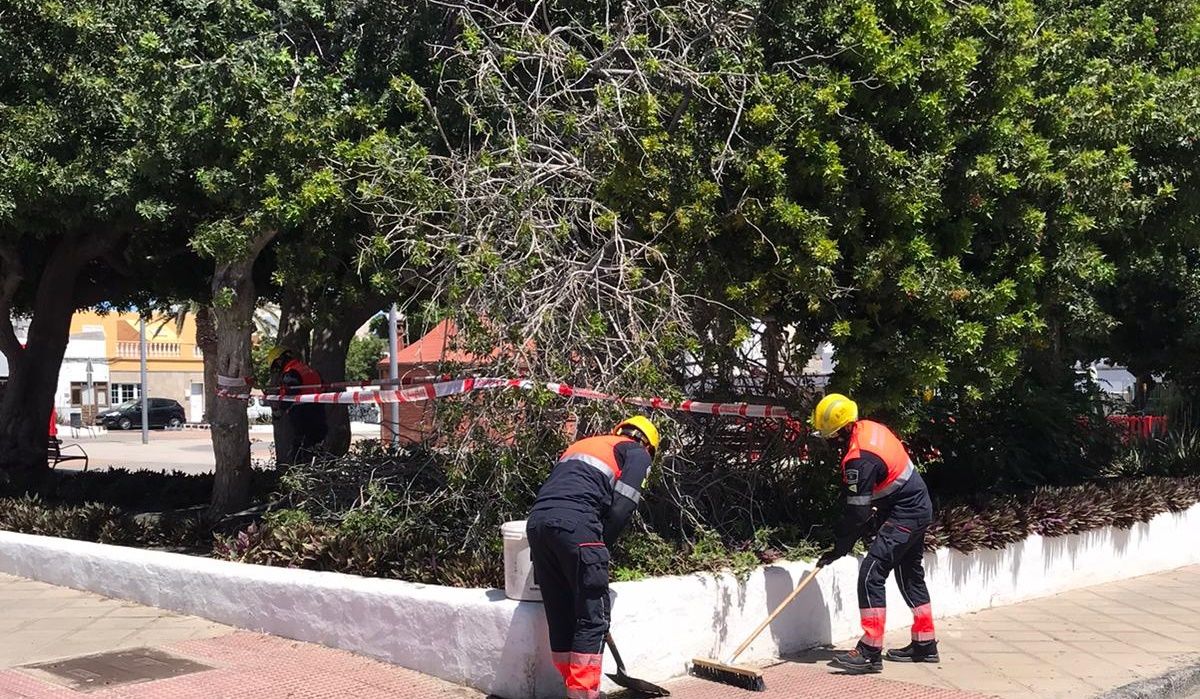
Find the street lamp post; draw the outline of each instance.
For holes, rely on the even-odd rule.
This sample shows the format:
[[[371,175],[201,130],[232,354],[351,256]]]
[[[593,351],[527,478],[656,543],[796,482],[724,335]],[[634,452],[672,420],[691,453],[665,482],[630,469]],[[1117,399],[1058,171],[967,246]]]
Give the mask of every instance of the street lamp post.
[[[147,357],[146,320],[142,318],[140,322],[140,364],[142,428],[142,444],[148,444],[149,438],[148,403],[149,399],[148,394]]]
[[[389,378],[394,381],[398,378],[398,341],[397,318],[397,304],[391,304],[388,317],[389,339]],[[394,403],[389,406],[389,427],[391,436],[390,443],[394,447],[398,441],[399,419],[398,404]],[[393,386],[395,390],[399,386]]]
[[[92,361],[88,359],[85,366],[87,390],[88,396],[88,404],[93,408],[92,419],[95,419],[96,411],[96,401],[93,377],[93,366]],[[86,422],[83,424],[95,424]]]

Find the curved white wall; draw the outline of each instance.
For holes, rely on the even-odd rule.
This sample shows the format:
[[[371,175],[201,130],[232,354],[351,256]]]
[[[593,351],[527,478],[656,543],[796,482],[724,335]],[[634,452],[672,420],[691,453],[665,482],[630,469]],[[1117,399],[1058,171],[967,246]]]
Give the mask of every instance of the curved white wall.
[[[541,604],[512,602],[500,590],[460,589],[335,574],[247,565],[175,554],[0,532],[0,571],[208,618],[228,624],[358,652],[511,699],[561,696],[560,680],[550,664]],[[984,551],[966,555],[944,549],[926,557],[927,579],[937,616],[953,615],[1200,562],[1200,507],[1181,513],[1168,513],[1128,530],[1105,529],[1051,540],[1036,536],[998,551]],[[758,569],[742,584],[730,575],[693,575],[614,584],[613,633],[631,674],[653,681],[683,674],[690,657],[719,656],[735,647],[811,567],[809,563],[787,563]],[[781,653],[857,636],[856,561],[847,557],[827,569],[741,658],[745,661],[767,660]],[[906,626],[911,620],[895,587],[889,582],[889,627]]]

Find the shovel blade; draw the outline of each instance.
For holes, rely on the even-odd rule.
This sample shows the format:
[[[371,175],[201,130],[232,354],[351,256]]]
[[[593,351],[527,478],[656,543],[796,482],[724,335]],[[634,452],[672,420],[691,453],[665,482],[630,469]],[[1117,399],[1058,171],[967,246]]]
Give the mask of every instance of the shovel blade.
[[[615,683],[620,686],[646,696],[655,697],[665,697],[670,696],[670,692],[664,688],[644,680],[630,677],[619,671],[616,673],[608,673],[607,676]]]

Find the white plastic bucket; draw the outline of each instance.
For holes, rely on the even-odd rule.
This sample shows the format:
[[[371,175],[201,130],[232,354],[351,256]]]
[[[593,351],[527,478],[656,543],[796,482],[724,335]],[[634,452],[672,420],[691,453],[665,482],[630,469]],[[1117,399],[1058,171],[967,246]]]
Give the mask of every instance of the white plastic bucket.
[[[504,549],[505,589],[506,597],[516,600],[527,601],[542,601],[540,590],[534,581],[533,567],[529,545],[526,534],[526,520],[503,523],[501,529]]]

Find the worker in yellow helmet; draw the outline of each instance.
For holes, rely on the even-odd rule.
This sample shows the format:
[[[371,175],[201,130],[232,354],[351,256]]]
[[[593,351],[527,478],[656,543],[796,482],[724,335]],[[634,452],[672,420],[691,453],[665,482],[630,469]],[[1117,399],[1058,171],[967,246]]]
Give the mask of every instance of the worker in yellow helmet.
[[[603,645],[609,623],[609,550],[635,511],[654,456],[660,445],[659,431],[647,417],[635,416],[620,422],[611,434],[588,437],[574,443],[562,454],[538,494],[527,521],[527,531],[535,577],[541,592],[548,625],[553,663],[563,677],[568,699],[596,699],[599,695]]]
[[[840,438],[846,451],[842,461],[842,479],[846,500],[845,514],[835,529],[836,545],[818,559],[818,566],[826,566],[850,552],[874,513],[876,522],[882,522],[859,569],[858,594],[863,635],[854,650],[834,657],[834,663],[851,673],[881,672],[886,609],[885,584],[888,574],[894,570],[896,582],[913,615],[912,642],[904,648],[888,650],[887,659],[902,662],[939,662],[929,595],[923,576],[924,533],[932,522],[932,504],[928,489],[901,441],[883,424],[859,418],[857,404],[844,395],[833,393],[823,397],[814,410],[811,421],[816,432],[824,438]]]

